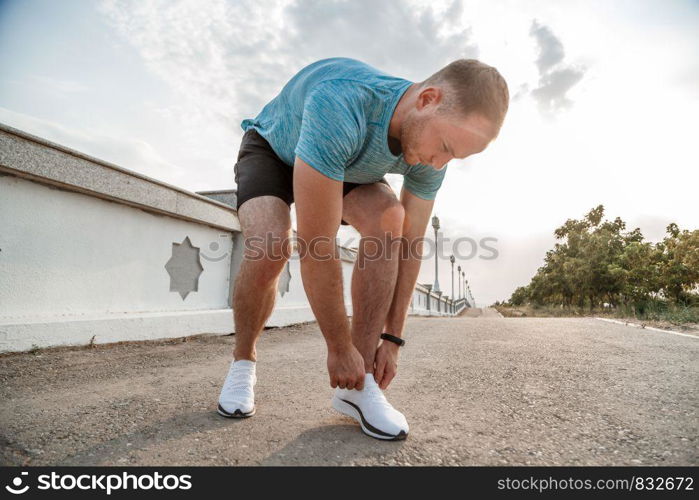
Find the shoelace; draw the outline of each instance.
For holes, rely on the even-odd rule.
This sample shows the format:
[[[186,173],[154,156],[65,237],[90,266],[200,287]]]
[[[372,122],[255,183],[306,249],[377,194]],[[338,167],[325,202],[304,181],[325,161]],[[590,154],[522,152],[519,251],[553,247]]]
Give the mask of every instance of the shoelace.
[[[388,402],[379,386],[371,384],[373,385],[365,385],[364,392],[367,398],[370,402],[375,403],[382,406],[386,408],[393,408],[391,404]]]
[[[230,373],[226,381],[224,390],[228,391],[243,390],[249,390],[255,381],[255,375],[253,371],[249,369],[240,369],[232,368]]]

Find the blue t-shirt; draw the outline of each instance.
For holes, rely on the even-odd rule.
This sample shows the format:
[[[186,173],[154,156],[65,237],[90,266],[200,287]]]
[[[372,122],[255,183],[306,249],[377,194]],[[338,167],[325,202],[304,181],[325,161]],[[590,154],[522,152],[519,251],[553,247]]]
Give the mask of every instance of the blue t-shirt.
[[[405,162],[402,154],[395,156],[388,147],[388,128],[394,110],[400,98],[413,82],[388,75],[360,61],[348,58],[331,58],[318,61],[302,69],[286,84],[278,95],[264,107],[256,118],[242,120],[241,127],[246,131],[253,127],[264,137],[281,160],[292,167],[296,156],[328,177],[340,181],[365,184],[377,182],[387,173],[404,174],[404,187],[419,198],[433,200],[442,183],[447,167],[437,170],[428,165],[418,164],[411,166]]]

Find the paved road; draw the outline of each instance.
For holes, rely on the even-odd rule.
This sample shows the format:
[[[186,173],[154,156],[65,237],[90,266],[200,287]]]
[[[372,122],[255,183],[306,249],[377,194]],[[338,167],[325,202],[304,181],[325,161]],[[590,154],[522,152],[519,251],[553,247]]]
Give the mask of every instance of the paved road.
[[[0,461],[4,464],[53,465],[93,465],[359,464],[472,465],[526,464],[537,465],[697,465],[699,339],[642,330],[585,318],[410,318],[397,378],[387,392],[392,403],[407,415],[412,434],[403,442],[382,442],[363,435],[354,423],[329,408],[331,393],[325,369],[324,343],[315,323],[266,331],[259,347],[257,415],[247,420],[226,420],[215,413],[217,395],[229,364],[233,337],[201,337],[178,343],[161,342],[4,356],[0,358]]]
[[[494,308],[468,308],[462,311],[461,316],[474,318],[477,317],[494,317],[503,318],[502,314]]]

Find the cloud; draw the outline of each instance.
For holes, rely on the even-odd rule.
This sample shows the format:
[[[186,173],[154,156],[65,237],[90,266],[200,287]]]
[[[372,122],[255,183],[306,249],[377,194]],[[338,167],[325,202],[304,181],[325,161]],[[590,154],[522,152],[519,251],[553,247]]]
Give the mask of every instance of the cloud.
[[[533,20],[530,30],[530,35],[536,39],[539,50],[539,56],[536,62],[540,74],[544,74],[550,69],[564,59],[565,53],[563,45],[559,39],[555,36],[549,27],[542,25],[536,20]]]
[[[298,0],[288,6],[286,12],[297,36],[292,39],[294,50],[306,63],[318,58],[342,55],[358,58],[376,66],[385,71],[417,81],[422,80],[455,59],[479,56],[470,27],[462,24],[463,5],[461,0],[453,1],[442,11],[420,4],[405,2],[377,2],[373,0]]]
[[[525,82],[517,86],[516,90],[511,100],[514,102],[518,101],[525,97],[525,96],[529,95],[530,91],[529,84]]]
[[[531,94],[543,110],[558,110],[567,108],[572,105],[572,101],[566,97],[567,92],[577,84],[584,77],[584,71],[571,67],[568,67],[560,69],[554,70],[542,75],[539,81],[539,86],[531,91]]]
[[[180,103],[162,111],[182,124],[194,145],[217,128],[221,134],[220,140],[230,140],[231,131],[241,136],[240,120],[258,114],[264,104],[273,98],[290,78],[305,65],[324,57],[343,56],[359,58],[383,70],[415,81],[424,79],[456,58],[477,56],[477,48],[472,39],[470,28],[461,23],[462,0],[452,1],[444,10],[406,2],[375,2],[371,0],[298,0],[293,2],[238,0],[229,2],[214,0],[203,3],[197,0],[103,0],[100,10],[119,35],[137,50],[148,69],[172,87]]]
[[[281,3],[273,2],[262,8],[255,2],[243,0],[232,3],[220,1],[200,2],[196,1],[159,1],[106,0],[101,5],[101,10],[118,34],[135,48],[149,71],[168,84],[178,98],[180,103],[167,110],[184,125],[192,130],[205,128],[210,130],[224,124],[233,127],[232,119],[259,107],[263,103],[262,95],[269,93],[277,86],[276,75],[288,73],[283,60],[275,55],[282,44],[281,21],[277,20]]]
[[[565,52],[563,44],[548,26],[541,24],[537,20],[533,20],[528,34],[536,40],[539,54],[536,63],[539,74],[538,86],[531,90],[530,94],[538,104],[541,111],[545,113],[551,113],[571,107],[574,102],[566,96],[570,90],[583,79],[586,69],[582,67],[578,67],[564,62]]]

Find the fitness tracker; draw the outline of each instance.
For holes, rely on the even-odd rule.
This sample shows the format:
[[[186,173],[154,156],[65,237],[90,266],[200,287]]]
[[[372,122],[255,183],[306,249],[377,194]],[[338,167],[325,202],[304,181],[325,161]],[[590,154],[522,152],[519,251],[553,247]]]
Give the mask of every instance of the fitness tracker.
[[[396,336],[392,335],[388,333],[382,333],[380,337],[381,339],[389,341],[394,343],[398,345],[398,346],[402,346],[405,344],[405,340]]]

